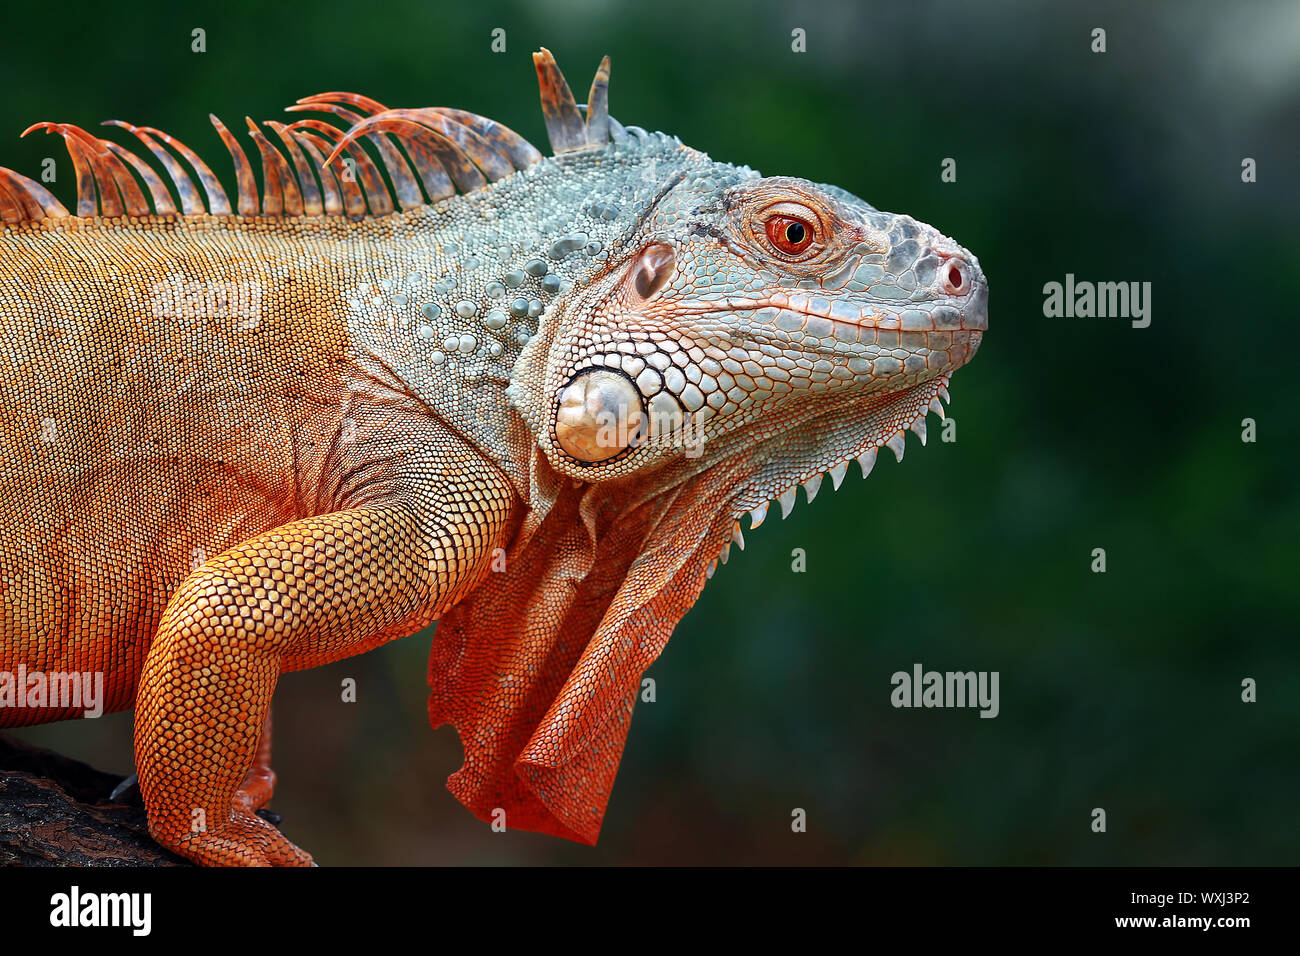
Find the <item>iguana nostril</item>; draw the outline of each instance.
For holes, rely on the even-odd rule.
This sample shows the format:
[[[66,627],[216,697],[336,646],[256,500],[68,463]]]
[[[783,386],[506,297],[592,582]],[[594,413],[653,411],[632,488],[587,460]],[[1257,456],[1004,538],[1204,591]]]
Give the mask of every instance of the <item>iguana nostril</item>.
[[[559,394],[555,423],[556,440],[566,453],[579,461],[591,463],[603,461],[615,456],[642,439],[644,430],[644,417],[641,394],[625,376],[601,369],[585,371],[573,379]]]
[[[942,279],[944,291],[950,294],[963,294],[970,288],[964,264],[956,260],[948,260],[942,268]]]

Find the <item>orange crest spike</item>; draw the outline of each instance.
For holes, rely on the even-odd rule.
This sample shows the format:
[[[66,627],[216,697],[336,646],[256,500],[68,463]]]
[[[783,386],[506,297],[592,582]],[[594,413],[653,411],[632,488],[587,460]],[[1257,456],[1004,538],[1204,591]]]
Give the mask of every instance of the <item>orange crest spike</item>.
[[[542,108],[549,139],[553,152],[557,154],[587,147],[586,127],[569,86],[550,51],[543,47],[539,52],[532,54],[538,78]]]
[[[345,213],[349,218],[356,219],[363,218],[366,214],[366,206],[365,197],[355,176],[348,176],[336,166],[327,162],[326,155],[333,148],[333,140],[313,129],[308,124],[316,121],[305,120],[289,125],[290,130],[313,158],[338,187],[344,205]]]
[[[302,97],[288,110],[324,112],[347,125],[342,127],[314,119],[287,124],[265,123],[276,134],[274,143],[249,119],[249,135],[257,146],[263,173],[260,197],[254,169],[244,148],[217,116],[208,116],[233,162],[238,192],[233,205],[219,179],[195,151],[160,129],[110,119],[103,124],[129,131],[165,170],[164,177],[141,154],[68,124],[36,123],[23,133],[41,130],[63,136],[77,177],[77,214],[83,218],[156,215],[271,217],[346,215],[351,219],[386,215],[481,189],[543,159],[540,151],[501,123],[462,109],[439,107],[391,109],[374,98],[342,90]],[[608,116],[609,57],[604,57],[593,79],[584,117],[550,52],[544,49],[534,55],[548,131],[555,152],[585,148],[625,137],[621,126]],[[0,169],[6,223],[70,215],[47,190],[11,171]],[[333,164],[346,152],[352,167],[341,174]],[[370,141],[378,160],[360,144],[362,137]]]
[[[374,132],[368,137],[376,148],[394,189],[396,201],[404,209],[414,208],[425,203],[420,188],[406,161],[387,138]],[[362,116],[337,104],[318,101],[310,108],[339,116],[353,128],[362,121]],[[293,111],[299,108],[290,106],[288,110]]]
[[[207,195],[209,211],[214,215],[230,215],[233,211],[225,191],[220,182],[204,161],[185,144],[159,129],[142,126],[141,131],[160,140],[179,154],[192,166],[197,173]]]
[[[119,145],[110,141],[102,141],[120,160],[130,165],[146,184],[156,211],[161,215],[175,215],[177,210],[171,196],[162,180],[143,160]]]
[[[386,215],[394,210],[391,196],[370,156],[355,142],[348,141],[344,131],[321,121],[308,119],[293,124],[293,128],[309,129],[334,146],[326,160],[327,167],[333,167],[339,155],[345,150],[354,163],[354,173],[353,177],[364,190],[363,194],[372,215]],[[344,170],[338,174],[345,183],[350,182],[348,172]]]
[[[326,215],[344,215],[344,208],[342,188],[334,171],[326,166],[323,155],[312,138],[289,126],[277,123],[272,125],[279,131],[283,129],[283,134],[288,136],[292,142],[296,143],[312,162],[320,182],[324,207]]]
[[[70,216],[69,211],[43,186],[35,181],[6,168],[0,167],[0,185],[5,188],[12,201],[18,203],[23,212],[23,218],[5,221],[22,222],[37,222],[47,219],[64,218]]]
[[[120,127],[127,130],[137,137],[161,163],[171,179],[181,200],[181,209],[185,215],[202,214],[205,209],[197,188],[186,172],[176,159],[143,130],[129,123],[117,120],[108,120],[103,124]],[[164,211],[161,206],[157,208],[161,215]]]
[[[284,125],[275,121],[264,121],[264,124],[273,130],[283,145],[292,162],[297,179],[301,187],[304,213],[308,215],[320,215],[324,213],[321,194],[311,168],[300,146]]]
[[[609,138],[608,89],[611,65],[609,56],[604,56],[593,79],[589,94],[586,119],[586,140],[589,145],[604,145]]]
[[[250,217],[256,216],[259,212],[255,180],[252,168],[245,153],[234,137],[220,120],[214,114],[209,114],[210,121],[230,153],[235,169],[238,193],[237,202],[238,211],[241,216]]]

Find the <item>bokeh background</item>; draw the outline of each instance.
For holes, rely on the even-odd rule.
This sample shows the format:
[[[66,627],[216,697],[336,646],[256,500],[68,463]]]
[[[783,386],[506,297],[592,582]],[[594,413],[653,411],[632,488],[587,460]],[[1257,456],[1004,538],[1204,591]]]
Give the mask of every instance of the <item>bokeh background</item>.
[[[953,380],[956,443],[910,444],[902,466],[886,455],[866,483],[853,466],[844,488],[761,528],[715,577],[653,668],[658,701],[639,705],[600,844],[594,849],[528,833],[491,834],[442,788],[461,758],[454,731],[427,727],[425,677],[430,631],[330,667],[285,676],[276,698],[276,800],[287,834],[326,865],[547,863],[804,864],[1297,864],[1300,713],[1296,368],[1300,289],[1300,7],[1293,3],[694,3],[613,4],[589,0],[303,5],[150,2],[102,9],[11,3],[0,40],[2,164],[36,175],[45,155],[64,156],[56,138],[15,136],[38,119],[93,125],[110,116],[165,128],[201,152],[234,185],[208,116],[271,118],[300,95],[353,89],[394,105],[457,105],[495,118],[544,144],[529,51],[546,44],[581,92],[602,53],[612,54],[611,111],[623,121],[670,132],[719,159],[843,186],[878,206],[929,221],[977,253],[991,283],[991,329],[976,360]],[[893,710],[889,675],[918,662],[936,670],[999,670],[1002,713],[990,721],[969,710]],[[1069,273],[1088,281],[1151,281],[1154,321],[1141,331],[1118,319],[1045,319],[1042,286]],[[131,772],[130,714],[18,733],[109,770]],[[359,703],[338,703],[342,678],[358,679]],[[1108,833],[1090,831],[1092,808],[1108,810]],[[1258,183],[1241,182],[1242,158],[1258,161]],[[207,30],[207,53],[190,52],[192,28]],[[1107,53],[1090,52],[1092,28],[1107,30]],[[791,833],[792,809],[807,810],[808,833]],[[1258,680],[1258,703],[1240,701],[1245,677]],[[1089,571],[1095,547],[1107,549],[1107,573]],[[957,182],[940,182],[943,158],[957,160]],[[792,549],[806,549],[807,573],[791,572]],[[506,30],[507,52],[490,52],[491,30]],[[792,29],[807,31],[807,53],[791,52]],[[1258,422],[1258,442],[1241,442],[1246,417]],[[71,205],[71,176],[56,191]]]

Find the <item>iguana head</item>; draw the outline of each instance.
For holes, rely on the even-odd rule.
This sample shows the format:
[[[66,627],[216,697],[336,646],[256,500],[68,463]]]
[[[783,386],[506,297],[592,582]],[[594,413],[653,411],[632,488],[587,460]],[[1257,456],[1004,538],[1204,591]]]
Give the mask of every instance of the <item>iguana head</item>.
[[[783,494],[792,503],[794,485],[805,481],[811,497],[823,472],[830,471],[837,487],[849,460],[858,458],[866,472],[882,444],[903,454],[902,430],[910,426],[923,437],[925,414],[939,407],[950,374],[973,357],[987,323],[987,283],[974,256],[951,239],[907,216],[883,213],[840,189],[789,177],[761,177],[698,155],[666,182],[654,207],[646,209],[601,272],[552,306],[555,331],[548,344],[543,410],[534,410],[541,444],[554,467],[581,482],[601,482],[634,477],[653,484],[658,470],[670,481],[739,453],[749,459],[751,473],[735,495],[742,512]]]
[[[902,457],[907,427],[924,439],[926,412],[940,412],[950,374],[973,356],[987,327],[987,283],[975,256],[948,237],[908,216],[884,213],[838,187],[783,176],[762,177],[748,168],[719,163],[661,134],[641,134],[622,145],[584,144],[568,152],[572,180],[591,182],[590,193],[567,225],[582,236],[601,235],[608,254],[584,275],[564,278],[564,290],[548,304],[538,336],[517,364],[513,393],[551,467],[579,482],[637,486],[639,500],[729,460],[744,460],[732,474],[731,509],[761,522],[768,499],[777,498],[788,513],[800,482],[811,499],[828,471],[837,488],[853,458],[868,472],[881,445]],[[617,229],[608,228],[601,213],[621,197],[631,211]],[[592,163],[591,149],[606,152],[603,162]]]

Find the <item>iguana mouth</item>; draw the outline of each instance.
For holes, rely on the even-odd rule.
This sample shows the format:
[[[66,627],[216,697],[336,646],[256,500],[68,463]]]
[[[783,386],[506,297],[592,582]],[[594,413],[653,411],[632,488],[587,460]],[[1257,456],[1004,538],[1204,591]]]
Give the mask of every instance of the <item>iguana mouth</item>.
[[[901,463],[905,449],[905,431],[912,431],[925,446],[927,438],[926,418],[930,411],[946,419],[944,403],[951,403],[951,398],[947,388],[950,372],[906,390],[910,392],[930,386],[929,400],[919,415],[906,428],[899,428],[883,441],[875,441],[862,453],[848,456],[827,469],[817,469],[793,482],[779,494],[748,511],[751,531],[760,526],[766,518],[772,500],[780,504],[782,520],[789,516],[796,504],[798,486],[804,487],[807,502],[811,503],[818,493],[826,476],[831,478],[833,490],[838,490],[846,477],[850,461],[857,461],[864,479],[870,475],[882,447],[888,447]],[[718,555],[707,567],[707,576],[711,579],[719,562],[726,564],[733,543],[744,550],[744,539],[739,519],[733,523],[731,540],[724,544]]]
[[[987,330],[987,299],[980,295],[976,300],[980,307],[975,311],[942,304],[929,309],[904,307],[895,312],[869,305],[858,306],[842,298],[833,299],[816,294],[792,293],[776,290],[763,297],[730,297],[713,301],[695,301],[680,303],[676,308],[682,312],[703,313],[720,311],[739,312],[760,312],[770,309],[774,314],[782,312],[803,316],[805,329],[808,319],[821,319],[831,324],[829,328],[860,330],[982,332]]]
[[[847,327],[859,330],[865,329],[899,331],[982,331],[986,324],[966,325],[962,309],[942,304],[930,309],[914,308],[893,312],[870,305],[858,306],[842,298],[831,300],[826,297],[799,293],[789,294],[780,291],[770,294],[762,307],[773,308],[803,316],[807,319],[825,319],[834,327]]]
[[[693,312],[749,312],[762,324],[769,324],[791,335],[807,334],[817,339],[834,338],[841,347],[877,346],[877,333],[951,333],[955,345],[960,339],[967,347],[961,359],[933,378],[903,389],[882,404],[898,403],[920,409],[910,424],[873,436],[866,449],[848,455],[829,468],[809,468],[781,492],[749,511],[751,531],[763,523],[772,500],[780,504],[783,519],[790,514],[797,500],[797,489],[802,484],[808,503],[814,499],[827,475],[837,491],[847,474],[849,463],[856,460],[865,478],[872,472],[880,449],[887,446],[901,463],[906,447],[905,431],[912,431],[925,445],[927,438],[926,416],[932,412],[946,418],[944,404],[951,401],[947,386],[953,371],[974,357],[987,327],[987,287],[981,283],[972,293],[965,308],[941,303],[927,309],[902,303],[895,312],[871,304],[855,305],[839,297],[775,290],[763,296],[736,297],[679,303],[677,309]],[[745,547],[739,519],[733,522],[732,536],[706,570],[711,578],[719,561],[726,564],[732,543]],[[845,355],[844,351],[820,345],[798,347],[814,353]]]

